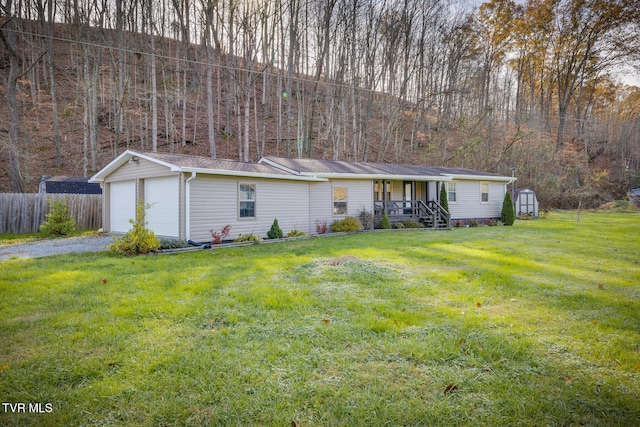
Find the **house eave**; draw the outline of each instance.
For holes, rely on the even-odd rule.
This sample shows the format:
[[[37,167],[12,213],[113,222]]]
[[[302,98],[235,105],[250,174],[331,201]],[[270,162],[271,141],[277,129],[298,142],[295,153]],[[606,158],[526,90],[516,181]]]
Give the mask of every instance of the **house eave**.
[[[310,182],[326,182],[327,179],[319,177],[311,176],[289,175],[261,173],[243,171],[215,169],[183,167],[178,169],[179,172],[192,173],[194,172],[198,174],[208,175],[231,176],[250,178],[276,179],[283,180],[303,181]]]
[[[449,180],[461,180],[484,181],[490,181],[510,183],[514,180],[512,177],[502,176],[473,175],[457,174],[451,174],[447,173],[446,176],[450,178]]]
[[[321,177],[327,179],[333,179],[376,180],[414,181],[429,182],[434,182],[451,181],[453,178],[446,176],[407,175],[383,174],[364,174],[342,173],[324,173],[302,172],[301,176],[310,176]]]

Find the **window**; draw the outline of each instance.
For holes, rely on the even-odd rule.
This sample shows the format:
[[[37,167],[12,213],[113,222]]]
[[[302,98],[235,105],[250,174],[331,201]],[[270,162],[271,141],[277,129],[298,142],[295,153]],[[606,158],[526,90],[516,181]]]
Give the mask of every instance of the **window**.
[[[347,188],[343,187],[333,187],[333,215],[347,215]]]
[[[488,203],[489,201],[489,183],[487,182],[482,182],[480,183],[481,193],[481,203]]]
[[[449,181],[447,187],[448,201],[453,203],[457,202],[457,183],[452,181]]]
[[[255,218],[256,214],[256,199],[255,184],[239,184],[239,218]]]
[[[375,181],[374,185],[374,189],[375,201],[382,201],[384,198],[384,190],[385,186],[383,181]],[[386,181],[386,188],[387,192],[386,197],[386,201],[391,200],[391,183],[390,181]]]

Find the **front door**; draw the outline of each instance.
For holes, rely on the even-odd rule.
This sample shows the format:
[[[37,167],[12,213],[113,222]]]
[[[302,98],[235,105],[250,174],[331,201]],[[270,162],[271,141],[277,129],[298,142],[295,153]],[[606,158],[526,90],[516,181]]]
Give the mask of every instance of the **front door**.
[[[412,213],[413,188],[413,181],[403,181],[403,189],[404,211],[404,215],[411,215]]]

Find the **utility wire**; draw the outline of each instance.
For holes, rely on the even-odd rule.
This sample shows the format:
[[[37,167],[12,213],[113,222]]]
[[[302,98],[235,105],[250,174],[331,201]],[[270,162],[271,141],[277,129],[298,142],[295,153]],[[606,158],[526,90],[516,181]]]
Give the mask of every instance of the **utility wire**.
[[[267,65],[262,70],[258,70],[216,63],[209,64],[208,62],[196,59],[181,58],[165,54],[156,53],[155,56],[160,59],[203,66],[211,66],[229,73],[240,72],[251,74],[264,75],[274,78],[288,78],[287,75],[268,71]],[[11,30],[16,33],[25,36],[37,37],[84,46],[143,56],[152,55],[152,52],[103,44],[84,40],[80,40],[31,32],[23,30]],[[353,90],[354,88],[360,92],[370,93],[372,95],[393,96],[373,89],[357,87],[341,83],[330,82],[325,80],[321,84],[341,90]],[[566,121],[595,125],[602,124],[617,124],[616,122],[572,117],[564,117]],[[532,114],[524,114],[523,122],[539,119],[560,120],[561,116],[534,113]],[[503,108],[492,110],[505,115],[517,115],[522,113],[515,110]],[[431,94],[426,97],[421,97],[416,101],[407,101],[417,105],[424,99],[442,96],[444,92]],[[311,78],[296,76],[291,79],[304,83],[317,83]],[[149,66],[125,61],[126,64],[137,67],[151,68]],[[328,95],[336,99],[344,99],[343,95]],[[189,68],[169,70],[173,71],[187,72]],[[378,106],[385,103],[377,101]],[[178,43],[175,39],[166,38]]]

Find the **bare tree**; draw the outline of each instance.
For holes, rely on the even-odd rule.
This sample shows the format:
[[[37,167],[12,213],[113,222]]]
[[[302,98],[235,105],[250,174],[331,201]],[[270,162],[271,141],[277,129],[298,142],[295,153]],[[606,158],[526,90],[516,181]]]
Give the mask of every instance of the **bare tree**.
[[[8,140],[9,162],[9,174],[11,191],[18,193],[24,192],[24,179],[21,172],[21,164],[20,159],[21,155],[20,132],[20,114],[17,99],[18,82],[21,72],[21,61],[17,49],[17,40],[16,29],[17,21],[13,14],[13,0],[6,0],[5,4],[0,6],[3,15],[5,19],[0,32],[0,36],[8,52],[9,58],[9,73],[6,82],[6,98],[10,114]]]

